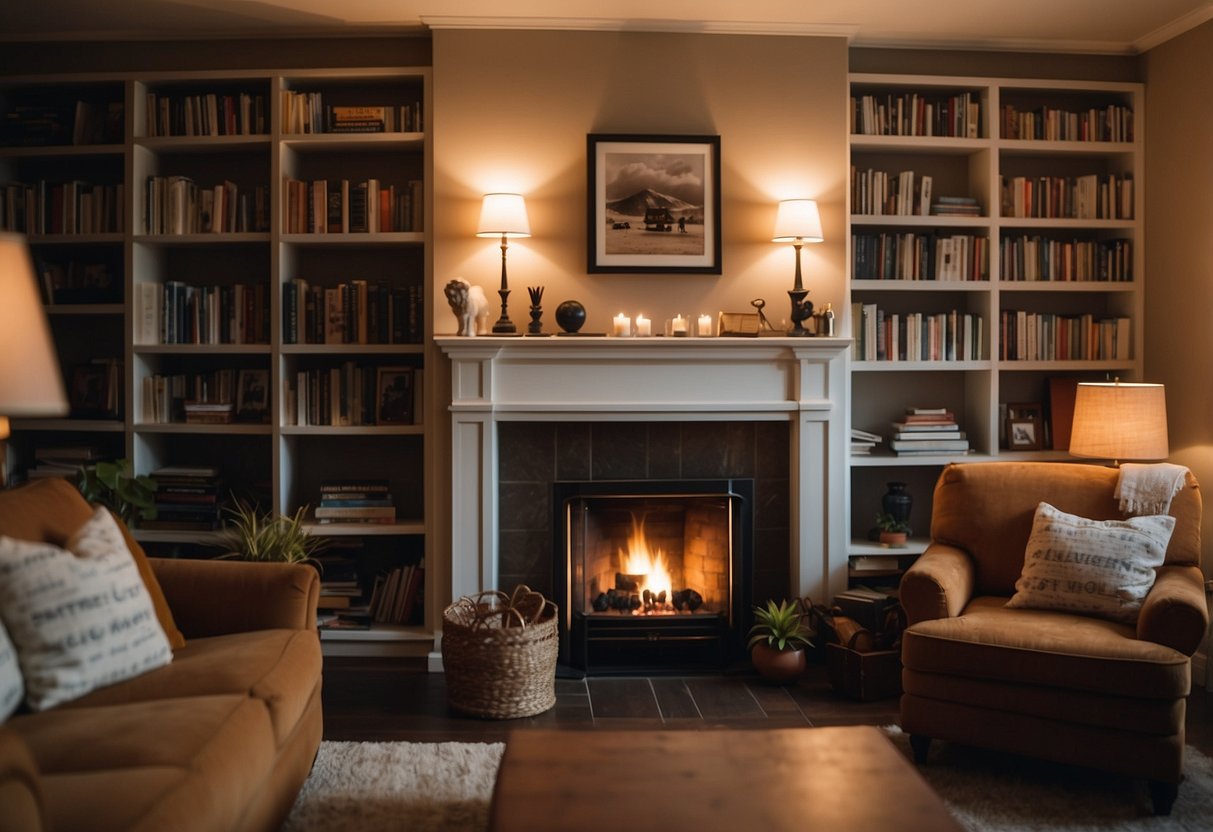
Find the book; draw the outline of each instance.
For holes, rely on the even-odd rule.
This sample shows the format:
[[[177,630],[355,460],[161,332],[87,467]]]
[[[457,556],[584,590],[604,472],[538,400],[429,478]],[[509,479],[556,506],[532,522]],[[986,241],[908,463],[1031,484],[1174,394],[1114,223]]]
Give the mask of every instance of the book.
[[[897,439],[891,439],[889,444],[893,450],[899,452],[908,450],[913,451],[931,451],[940,452],[963,451],[968,450],[969,444],[967,439],[917,439],[913,440]]]
[[[891,425],[896,432],[903,433],[923,433],[928,434],[952,431],[958,429],[957,422],[950,420],[938,420],[929,422],[892,422]]]
[[[314,510],[316,519],[346,520],[351,519],[383,519],[394,520],[396,513],[395,506],[342,507],[320,506]]]
[[[320,488],[321,494],[339,493],[386,494],[389,490],[389,480],[377,479],[352,480],[325,480],[321,482]]]
[[[925,441],[942,440],[958,440],[967,438],[965,431],[955,430],[921,431],[910,430],[912,431],[898,431],[891,438],[892,440],[913,442],[917,443]]]

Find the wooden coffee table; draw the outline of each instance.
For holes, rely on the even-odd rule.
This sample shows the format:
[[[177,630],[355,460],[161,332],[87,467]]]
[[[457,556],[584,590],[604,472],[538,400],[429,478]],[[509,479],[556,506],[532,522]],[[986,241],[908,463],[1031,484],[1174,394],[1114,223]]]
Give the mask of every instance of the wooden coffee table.
[[[823,830],[923,832],[962,832],[962,828],[914,768],[881,731],[871,726],[758,730],[558,731],[520,728],[509,735],[491,805],[490,828],[502,832],[658,830]]]

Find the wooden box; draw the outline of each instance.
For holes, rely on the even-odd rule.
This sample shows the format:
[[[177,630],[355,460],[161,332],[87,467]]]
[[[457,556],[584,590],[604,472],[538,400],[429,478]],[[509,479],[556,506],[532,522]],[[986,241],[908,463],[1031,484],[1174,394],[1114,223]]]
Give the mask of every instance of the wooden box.
[[[901,666],[899,650],[878,651],[861,653],[834,643],[826,644],[827,665],[831,683],[835,690],[849,697],[863,701],[869,701],[894,697],[901,694]]]

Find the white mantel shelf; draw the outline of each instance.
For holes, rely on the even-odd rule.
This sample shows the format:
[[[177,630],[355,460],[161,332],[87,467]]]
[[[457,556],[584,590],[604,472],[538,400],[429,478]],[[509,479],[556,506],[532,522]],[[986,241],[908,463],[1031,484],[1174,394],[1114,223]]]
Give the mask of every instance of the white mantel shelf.
[[[790,536],[789,559],[792,591],[819,601],[847,586],[846,463],[849,423],[846,375],[851,340],[843,338],[675,338],[440,336],[434,340],[451,361],[452,487],[452,598],[498,587],[498,423],[509,421],[787,421],[791,429]]]

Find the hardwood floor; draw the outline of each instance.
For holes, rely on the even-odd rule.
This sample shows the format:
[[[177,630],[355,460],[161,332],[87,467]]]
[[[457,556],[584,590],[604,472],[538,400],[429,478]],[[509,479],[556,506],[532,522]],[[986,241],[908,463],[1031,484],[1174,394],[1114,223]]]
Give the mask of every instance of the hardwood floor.
[[[794,685],[776,686],[749,675],[666,677],[598,677],[585,680],[557,679],[557,706],[537,717],[508,720],[488,720],[464,716],[448,710],[444,675],[427,673],[420,662],[326,658],[324,676],[324,737],[329,740],[438,742],[443,741],[503,742],[512,729],[535,727],[577,730],[610,729],[747,728],[866,724],[877,725],[895,724],[899,718],[897,698],[865,703],[853,701],[833,692],[822,665],[812,665],[806,676]],[[1213,706],[1202,687],[1194,687],[1187,708],[1187,743],[1213,756]]]

